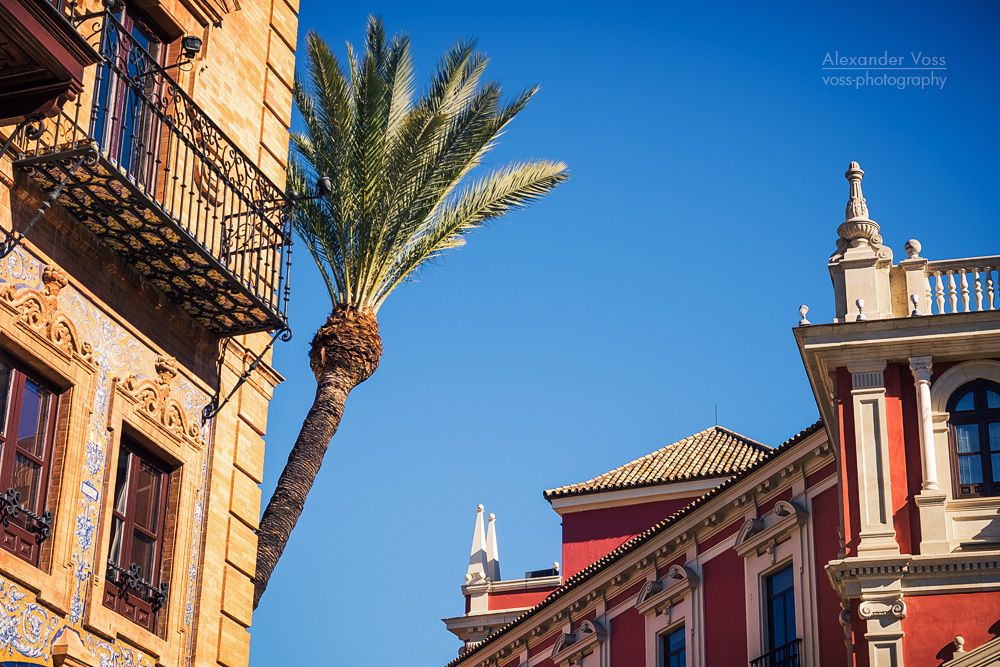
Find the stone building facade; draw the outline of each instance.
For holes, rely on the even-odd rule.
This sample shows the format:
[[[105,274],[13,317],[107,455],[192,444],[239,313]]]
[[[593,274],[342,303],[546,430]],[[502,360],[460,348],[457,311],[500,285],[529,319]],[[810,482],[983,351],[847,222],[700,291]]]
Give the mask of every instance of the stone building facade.
[[[833,282],[836,319],[831,323],[811,323],[804,305],[794,335],[822,419],[773,449],[716,426],[587,481],[544,492],[563,522],[562,567],[518,580],[501,580],[495,530],[485,543],[478,525],[464,587],[465,613],[444,622],[464,644],[448,667],[814,667],[981,667],[1000,664],[1000,254],[930,262],[916,239],[903,244],[907,258],[895,264],[862,195],[860,166],[852,162],[846,174],[850,186],[846,216],[827,266]]]
[[[289,240],[284,189],[298,12],[298,0],[0,0],[0,207],[0,516],[0,663],[116,667],[248,665],[254,569],[268,403],[281,377],[269,366],[271,337],[285,331]]]

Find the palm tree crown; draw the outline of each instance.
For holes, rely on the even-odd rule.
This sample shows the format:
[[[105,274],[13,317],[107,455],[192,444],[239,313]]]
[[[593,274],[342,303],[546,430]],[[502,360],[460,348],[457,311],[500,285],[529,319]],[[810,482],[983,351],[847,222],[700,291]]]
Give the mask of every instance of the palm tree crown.
[[[305,122],[306,132],[292,135],[294,154],[288,170],[289,187],[300,191],[318,175],[329,176],[332,188],[324,197],[300,200],[294,223],[320,269],[331,299],[332,313],[311,342],[310,364],[318,383],[315,398],[259,524],[254,600],[255,609],[298,518],[343,413],[348,393],[376,370],[383,351],[375,313],[391,291],[432,258],[464,243],[463,235],[510,210],[532,203],[568,177],[564,163],[532,161],[508,165],[473,179],[467,176],[482,160],[514,116],[526,106],[536,89],[528,90],[502,105],[500,84],[481,80],[488,61],[471,41],[459,43],[445,54],[431,83],[420,99],[414,100],[414,75],[408,39],[399,35],[387,43],[381,20],[372,17],[368,22],[365,53],[359,58],[348,44],[348,75],[324,41],[313,32],[306,37],[307,81],[297,80],[292,94]]]
[[[289,172],[291,187],[301,189],[317,175],[330,175],[333,190],[322,199],[302,203],[295,224],[322,273],[334,306],[376,312],[391,291],[429,260],[464,243],[463,235],[487,222],[543,196],[568,176],[565,163],[546,161],[531,161],[507,165],[472,180],[465,177],[493,147],[506,126],[527,104],[538,88],[531,88],[502,105],[500,83],[481,81],[489,59],[475,51],[475,41],[459,42],[443,57],[433,81],[420,99],[414,100],[414,74],[408,37],[396,35],[388,44],[381,19],[369,18],[365,53],[359,58],[348,45],[348,76],[326,43],[315,32],[307,35],[308,82],[297,81],[293,97],[304,119],[306,132],[291,136],[296,155]]]

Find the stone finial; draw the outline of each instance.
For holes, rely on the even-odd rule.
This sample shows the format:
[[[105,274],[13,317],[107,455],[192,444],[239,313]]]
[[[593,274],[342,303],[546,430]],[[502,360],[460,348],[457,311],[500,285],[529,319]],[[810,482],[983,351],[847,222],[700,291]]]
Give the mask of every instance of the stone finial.
[[[560,570],[560,563],[557,561],[553,563],[553,569],[558,573]]]
[[[845,220],[849,221],[854,220],[868,220],[869,212],[866,204],[866,200],[863,196],[861,185],[861,181],[864,176],[864,172],[860,167],[858,163],[852,161],[845,175],[850,184],[850,194],[848,203],[846,209],[846,215]]]
[[[845,176],[850,184],[849,198],[845,213],[845,221],[838,228],[837,250],[830,259],[842,258],[848,248],[860,248],[867,245],[880,259],[891,259],[891,252],[886,248],[882,248],[882,238],[879,233],[879,225],[869,217],[869,212],[866,201],[862,191],[861,183],[864,173],[857,162],[851,162]]]
[[[923,315],[918,306],[919,302],[919,297],[915,294],[910,294],[910,301],[913,305],[913,309],[911,312],[911,317],[919,317]]]
[[[487,576],[487,557],[484,524],[483,520],[484,506],[481,504],[477,506],[477,514],[474,535],[471,549],[468,569],[465,579],[467,584],[478,583],[485,580]]]
[[[964,647],[965,643],[965,639],[961,636],[956,636],[953,641],[953,644],[955,648],[954,653],[957,654],[962,654],[966,653]]]
[[[486,542],[486,557],[487,561],[486,572],[487,578],[491,581],[496,582],[501,580],[500,567],[495,520],[495,516],[492,512],[488,517],[488,524]]]
[[[915,259],[920,258],[919,252],[920,253],[923,245],[916,239],[910,239],[905,243],[904,249],[907,254],[909,259]]]
[[[806,318],[809,309],[807,305],[801,305],[798,311],[800,316],[799,326],[807,326],[812,323]]]
[[[859,313],[857,316],[856,321],[867,321],[867,317],[864,313],[864,307],[865,303],[864,299],[858,298],[855,303]]]

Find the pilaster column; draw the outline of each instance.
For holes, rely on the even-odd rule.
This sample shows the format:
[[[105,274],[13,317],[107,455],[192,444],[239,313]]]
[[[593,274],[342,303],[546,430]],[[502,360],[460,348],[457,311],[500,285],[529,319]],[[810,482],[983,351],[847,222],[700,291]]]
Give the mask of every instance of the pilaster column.
[[[858,478],[858,499],[860,510],[859,555],[887,555],[900,553],[893,525],[885,398],[884,371],[886,367],[886,361],[849,364],[848,369],[852,377],[852,395]]]
[[[917,406],[920,422],[919,437],[923,480],[921,493],[913,497],[919,509],[921,529],[920,554],[950,553],[950,547],[947,537],[947,527],[944,505],[947,496],[941,491],[938,481],[933,416],[931,406],[930,381],[933,365],[931,356],[909,358],[910,368],[916,382]]]
[[[933,365],[931,356],[909,358],[909,366],[916,384],[917,400],[917,407],[920,421],[919,436],[923,481],[921,490],[935,492],[940,491],[937,476],[934,447],[933,424],[931,409],[930,381]]]

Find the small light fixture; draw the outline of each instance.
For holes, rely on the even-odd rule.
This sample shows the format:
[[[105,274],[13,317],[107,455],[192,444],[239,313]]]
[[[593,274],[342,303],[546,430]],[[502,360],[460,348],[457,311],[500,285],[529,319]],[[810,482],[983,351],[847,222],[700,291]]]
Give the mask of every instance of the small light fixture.
[[[202,39],[196,36],[184,36],[181,41],[181,45],[184,57],[188,59],[192,59],[200,52],[202,45]]]
[[[329,177],[324,176],[317,180],[316,189],[317,197],[322,197],[332,192],[332,183]]]

